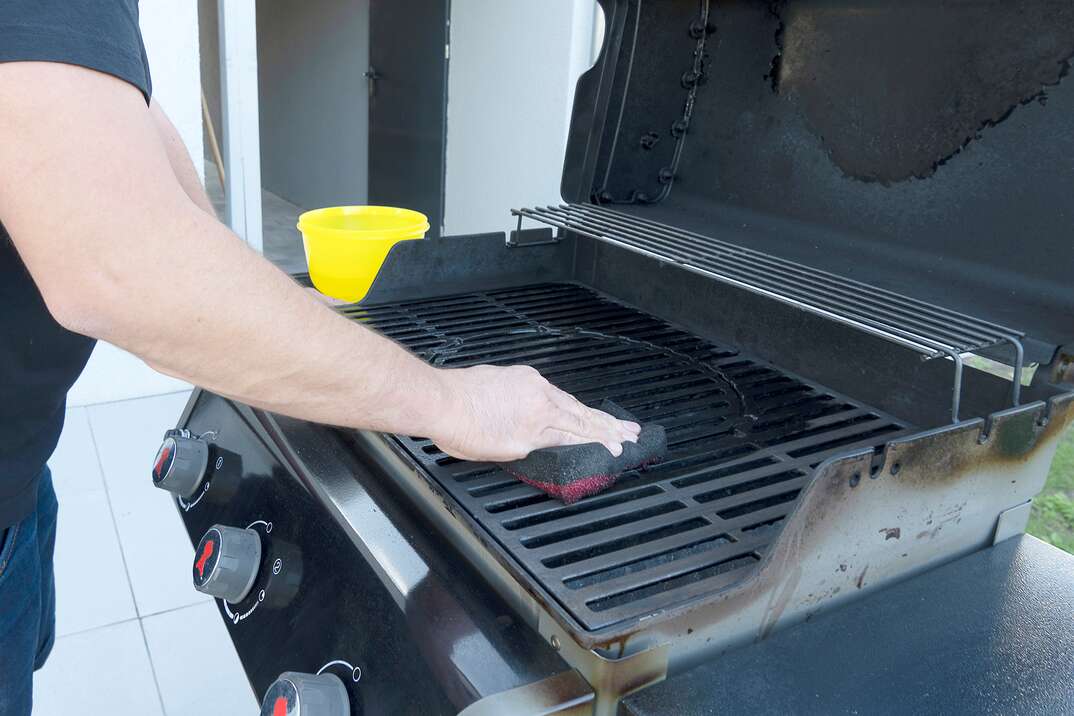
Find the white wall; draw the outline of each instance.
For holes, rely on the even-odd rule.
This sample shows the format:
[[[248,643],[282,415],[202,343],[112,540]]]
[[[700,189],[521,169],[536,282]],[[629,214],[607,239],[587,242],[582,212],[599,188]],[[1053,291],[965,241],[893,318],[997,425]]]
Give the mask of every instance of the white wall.
[[[594,22],[597,12],[595,0],[452,0],[447,122],[445,235],[505,230],[512,224],[509,211],[512,207],[560,203],[559,188],[568,125],[576,79],[592,63]]]
[[[198,4],[192,0],[181,2],[174,0],[140,0],[140,23],[148,56],[153,86],[153,95],[175,125],[187,147],[200,177],[204,177],[204,160],[200,95],[200,70],[198,24]]]

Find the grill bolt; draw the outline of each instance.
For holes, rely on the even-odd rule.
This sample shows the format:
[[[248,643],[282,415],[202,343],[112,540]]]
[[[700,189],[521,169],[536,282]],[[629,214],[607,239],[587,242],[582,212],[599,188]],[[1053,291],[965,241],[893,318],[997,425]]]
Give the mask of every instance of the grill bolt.
[[[672,136],[676,138],[681,138],[686,132],[688,128],[688,123],[686,119],[679,119],[672,124],[671,129]]]
[[[1055,372],[1055,377],[1053,382],[1060,383],[1074,383],[1074,356],[1063,355]]]
[[[666,167],[660,170],[658,174],[658,181],[662,184],[669,184],[674,178],[674,172],[670,168]]]
[[[711,35],[717,30],[714,24],[704,22],[700,19],[695,19],[690,23],[689,30],[690,37],[696,40],[701,38],[703,34]]]
[[[648,151],[652,149],[659,141],[660,137],[656,132],[650,131],[641,136],[640,143],[641,148]]]
[[[691,89],[701,82],[702,77],[701,73],[691,69],[683,73],[681,80],[682,86],[686,89]]]

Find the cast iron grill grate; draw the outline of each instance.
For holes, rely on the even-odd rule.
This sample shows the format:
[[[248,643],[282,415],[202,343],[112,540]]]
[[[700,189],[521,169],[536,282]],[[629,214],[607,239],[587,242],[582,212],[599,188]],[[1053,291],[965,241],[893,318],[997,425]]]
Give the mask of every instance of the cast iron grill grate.
[[[857,402],[708,341],[580,285],[550,284],[370,307],[348,307],[344,313],[379,330],[436,364],[457,367],[488,363],[533,365],[555,384],[590,403],[609,397],[644,420],[666,426],[670,453],[659,465],[623,475],[610,491],[567,506],[518,481],[493,465],[460,461],[446,455],[428,440],[397,435],[398,442],[425,470],[500,550],[501,558],[517,577],[535,581],[583,628],[591,631],[644,616],[742,580],[760,560],[817,464],[837,452],[880,445],[910,427]]]

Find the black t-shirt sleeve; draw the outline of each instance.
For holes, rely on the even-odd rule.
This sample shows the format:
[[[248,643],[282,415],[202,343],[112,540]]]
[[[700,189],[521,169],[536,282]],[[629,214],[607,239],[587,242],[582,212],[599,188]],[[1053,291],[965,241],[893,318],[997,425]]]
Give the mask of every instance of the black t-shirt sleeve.
[[[78,65],[113,75],[137,87],[149,101],[152,90],[149,69],[138,21],[138,0],[0,0],[0,62],[25,61],[49,61]]]

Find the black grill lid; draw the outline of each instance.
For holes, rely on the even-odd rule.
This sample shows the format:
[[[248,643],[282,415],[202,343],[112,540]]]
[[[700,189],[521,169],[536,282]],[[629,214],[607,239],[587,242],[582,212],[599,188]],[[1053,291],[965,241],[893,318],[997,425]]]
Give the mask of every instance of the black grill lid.
[[[561,190],[568,202],[597,203],[789,259],[1025,331],[1027,360],[1049,361],[1056,345],[1074,344],[1074,83],[1068,76],[1074,51],[1074,5],[1064,0],[969,0],[928,2],[801,0],[779,3],[690,0],[600,0],[607,20],[601,59],[579,80]]]

